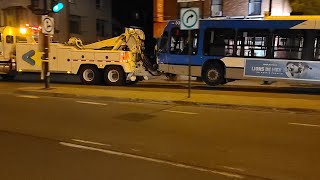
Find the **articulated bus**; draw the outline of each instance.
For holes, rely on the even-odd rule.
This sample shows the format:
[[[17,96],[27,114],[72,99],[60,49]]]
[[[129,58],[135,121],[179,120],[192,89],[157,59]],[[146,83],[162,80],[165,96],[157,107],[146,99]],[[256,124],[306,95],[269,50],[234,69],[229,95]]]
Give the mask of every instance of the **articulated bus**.
[[[270,16],[260,19],[233,19],[229,18],[200,20],[200,26],[198,30],[192,30],[192,55],[188,55],[188,32],[184,30],[180,30],[180,21],[169,21],[163,33],[158,45],[158,62],[160,71],[168,74],[181,75],[188,75],[188,71],[189,57],[191,64],[191,75],[195,77],[201,77],[206,84],[213,86],[226,83],[235,80],[256,78],[267,81],[289,80],[294,82],[311,83],[320,83],[320,16],[289,16],[277,17]]]

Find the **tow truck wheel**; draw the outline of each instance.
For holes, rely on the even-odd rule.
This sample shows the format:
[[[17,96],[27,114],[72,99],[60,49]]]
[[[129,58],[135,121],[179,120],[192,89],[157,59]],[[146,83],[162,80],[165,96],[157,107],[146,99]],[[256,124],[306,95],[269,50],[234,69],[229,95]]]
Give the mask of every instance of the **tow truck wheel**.
[[[225,81],[224,77],[224,73],[223,68],[221,65],[214,63],[210,64],[208,64],[203,70],[202,74],[202,78],[203,80],[207,85],[214,86],[218,85],[223,84],[224,80]]]
[[[105,81],[107,85],[114,86],[120,86],[125,85],[126,80],[125,75],[125,74],[122,68],[118,66],[110,66],[105,69],[104,76]]]
[[[79,74],[81,80],[83,84],[90,85],[98,84],[100,81],[100,75],[99,70],[98,68],[94,66],[87,65],[82,67],[81,68]]]

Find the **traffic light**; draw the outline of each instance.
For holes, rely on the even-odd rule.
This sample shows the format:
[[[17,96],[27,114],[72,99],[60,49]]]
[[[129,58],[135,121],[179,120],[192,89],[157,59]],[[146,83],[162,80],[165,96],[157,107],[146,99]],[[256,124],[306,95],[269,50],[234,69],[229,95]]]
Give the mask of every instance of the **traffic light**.
[[[61,11],[64,7],[64,4],[60,1],[62,0],[31,0],[31,4],[28,7],[34,14],[39,15],[46,15],[52,13],[57,13]]]
[[[64,4],[61,2],[59,1],[61,0],[52,0],[51,3],[52,11],[53,13],[57,13],[63,9],[64,8]]]

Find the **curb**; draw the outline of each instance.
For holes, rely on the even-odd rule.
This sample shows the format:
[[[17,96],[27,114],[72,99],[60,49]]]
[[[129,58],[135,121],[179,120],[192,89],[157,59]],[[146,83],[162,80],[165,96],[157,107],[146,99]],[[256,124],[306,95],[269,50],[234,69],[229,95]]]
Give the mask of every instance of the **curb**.
[[[177,101],[152,100],[144,99],[126,98],[122,98],[103,96],[96,96],[80,95],[64,93],[48,92],[39,91],[33,90],[23,90],[19,89],[21,90],[17,90],[13,93],[30,95],[47,96],[51,97],[70,98],[75,98],[90,99],[110,101],[126,102],[141,103],[159,104],[166,105],[170,105],[193,106],[199,106],[215,108],[224,109],[247,110],[262,111],[266,111],[268,112],[273,111],[284,112],[305,113],[320,114],[320,110],[301,108],[284,108],[278,107],[262,106],[246,105],[232,104],[210,103],[204,103],[184,101],[183,100]]]

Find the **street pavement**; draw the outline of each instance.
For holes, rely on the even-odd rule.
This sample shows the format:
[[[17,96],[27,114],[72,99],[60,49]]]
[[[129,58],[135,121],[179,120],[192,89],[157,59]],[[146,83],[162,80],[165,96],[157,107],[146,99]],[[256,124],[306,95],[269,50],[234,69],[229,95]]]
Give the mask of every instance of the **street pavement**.
[[[0,148],[1,165],[0,170],[0,179],[132,179],[268,179],[291,180],[300,179],[315,180],[320,179],[319,173],[320,165],[320,146],[319,142],[320,134],[320,113],[311,113],[271,111],[242,110],[229,108],[218,108],[169,104],[156,104],[92,99],[51,97],[20,94],[15,93],[16,89],[26,85],[36,85],[32,83],[10,83],[0,82]],[[71,86],[80,88],[80,85],[60,85],[59,87]],[[107,88],[94,86],[90,89]],[[283,96],[288,95],[279,93],[274,95]],[[171,91],[166,88],[161,91]],[[252,97],[256,94],[251,91]],[[308,97],[307,93],[301,96]]]
[[[0,151],[1,156],[0,173],[1,180],[20,180],[24,179],[37,180],[45,180],[49,179],[56,180],[103,180],[107,179],[118,180],[130,179],[135,180],[145,180],[154,179],[158,180],[169,179],[185,179],[189,180],[198,179],[205,179],[203,180],[216,179],[222,180],[233,179],[221,175],[209,172],[197,170],[190,168],[182,168],[177,165],[173,165],[161,163],[135,158],[131,158],[121,155],[116,155],[94,150],[87,150],[69,147],[64,145],[58,141],[42,138],[0,131],[0,146],[2,147]]]
[[[43,89],[43,85],[37,84],[34,86],[30,84],[18,89],[19,93],[34,95],[40,95],[59,97],[67,97],[72,98],[76,97],[123,101],[146,102],[153,103],[195,105],[201,105],[224,108],[244,109],[274,110],[289,111],[312,112],[320,113],[320,88],[316,86],[297,86],[293,87],[288,84],[281,84],[269,86],[265,86],[257,84],[253,85],[254,82],[247,83],[248,81],[242,84],[234,85],[211,87],[206,86],[198,82],[194,82],[191,92],[191,98],[188,98],[186,85],[183,81],[166,83],[164,80],[153,80],[150,82],[142,82],[133,86],[122,87],[94,86],[84,86],[76,84],[67,85],[53,84],[51,89]]]

